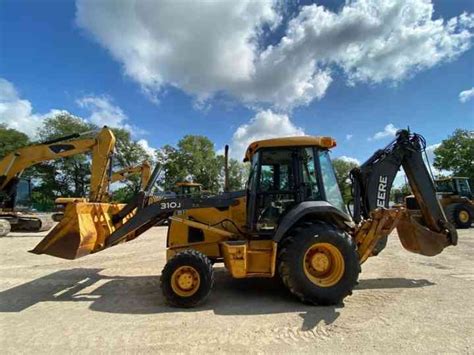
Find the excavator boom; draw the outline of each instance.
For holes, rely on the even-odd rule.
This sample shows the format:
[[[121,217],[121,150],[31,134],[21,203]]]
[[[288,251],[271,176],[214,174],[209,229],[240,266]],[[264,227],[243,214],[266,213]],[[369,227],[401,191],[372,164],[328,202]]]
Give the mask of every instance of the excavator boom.
[[[141,189],[144,189],[146,187],[151,175],[151,167],[148,161],[144,161],[141,165],[135,166],[127,167],[121,170],[115,172],[111,175],[110,179],[110,183],[114,183],[114,182],[126,180],[130,176],[139,173],[141,178]]]
[[[108,193],[108,185],[102,182],[107,179],[107,175],[109,164],[109,158],[115,146],[115,138],[111,130],[106,127],[104,127],[95,138],[89,138],[68,140],[72,138],[78,138],[84,135],[75,134],[40,144],[33,145],[21,148],[9,154],[0,161],[0,190],[7,198],[4,202],[4,207],[9,208],[14,208],[11,196],[13,195],[20,176],[25,169],[32,166],[45,161],[54,160],[72,156],[90,151],[92,152],[91,188],[89,199],[92,201],[100,200],[104,194]]]

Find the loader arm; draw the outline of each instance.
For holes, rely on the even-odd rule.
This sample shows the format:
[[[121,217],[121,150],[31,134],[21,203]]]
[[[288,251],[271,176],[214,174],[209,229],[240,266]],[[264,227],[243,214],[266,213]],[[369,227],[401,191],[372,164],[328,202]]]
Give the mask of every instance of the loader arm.
[[[5,208],[14,208],[14,196],[19,179],[24,170],[32,166],[45,161],[60,159],[91,151],[92,155],[91,186],[89,199],[92,201],[97,201],[103,198],[108,192],[108,184],[103,182],[108,180],[109,157],[113,151],[115,144],[115,138],[111,130],[106,127],[104,127],[95,138],[88,138],[78,139],[85,134],[76,134],[46,142],[21,148],[9,154],[0,161],[0,191],[5,196],[4,203]]]
[[[361,224],[366,223],[365,228],[369,231],[368,221],[374,220],[374,214],[381,216],[379,211],[387,210],[391,216],[386,219],[393,224],[388,228],[381,227],[376,238],[383,239],[395,226],[404,247],[411,251],[426,255],[435,255],[448,245],[457,245],[457,232],[449,223],[437,199],[434,183],[424,162],[422,154],[425,148],[425,141],[423,137],[417,134],[411,134],[406,130],[399,130],[395,139],[384,149],[378,151],[358,168],[353,169],[350,174],[353,185],[354,211],[354,222]],[[416,211],[399,208],[389,209],[390,192],[397,173],[401,166],[405,172],[410,186],[420,209]]]

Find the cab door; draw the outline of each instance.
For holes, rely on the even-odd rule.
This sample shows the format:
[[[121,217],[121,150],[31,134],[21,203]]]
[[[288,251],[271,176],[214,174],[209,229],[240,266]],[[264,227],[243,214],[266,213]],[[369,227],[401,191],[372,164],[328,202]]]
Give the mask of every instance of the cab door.
[[[252,161],[252,167],[251,176],[249,180],[248,199],[248,224],[252,232],[260,234],[271,234],[276,230],[280,217],[300,199],[298,189],[300,181],[299,162],[298,149],[290,148],[278,148],[276,149],[261,149],[254,157],[256,161]]]

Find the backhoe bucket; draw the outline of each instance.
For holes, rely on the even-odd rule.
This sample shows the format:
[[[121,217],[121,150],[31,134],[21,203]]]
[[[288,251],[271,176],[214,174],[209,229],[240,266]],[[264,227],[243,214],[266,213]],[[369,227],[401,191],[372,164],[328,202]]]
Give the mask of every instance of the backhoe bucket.
[[[439,254],[448,246],[457,244],[457,233],[453,226],[447,225],[445,229],[439,232],[433,231],[428,228],[423,224],[423,220],[421,214],[415,211],[405,211],[397,225],[397,233],[404,248],[412,252],[427,256],[433,256]]]
[[[37,254],[46,254],[67,259],[75,259],[104,249],[106,240],[118,226],[112,223],[112,216],[123,208],[124,204],[100,203],[77,202],[67,204],[63,219],[48,234],[31,252]]]

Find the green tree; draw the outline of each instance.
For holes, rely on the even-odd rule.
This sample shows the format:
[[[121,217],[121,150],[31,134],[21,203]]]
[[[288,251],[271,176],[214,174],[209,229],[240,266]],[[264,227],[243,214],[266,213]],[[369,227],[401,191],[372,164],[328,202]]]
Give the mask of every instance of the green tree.
[[[127,167],[136,166],[146,160],[151,162],[156,158],[147,154],[141,145],[132,139],[131,134],[128,130],[121,128],[112,128],[112,130],[116,139],[115,152],[112,160],[113,170],[116,171]],[[118,188],[111,187],[113,200],[119,202],[127,202],[139,191],[141,186],[140,175],[130,175],[122,184],[126,185]]]
[[[351,188],[351,183],[349,179],[349,173],[353,168],[358,167],[357,163],[338,158],[332,160],[335,171],[337,180],[343,199],[346,204],[352,199]]]
[[[238,191],[244,189],[248,177],[249,171],[249,164],[240,162],[236,159],[230,158],[229,161],[229,191]],[[220,186],[219,190],[223,190],[224,186],[225,172],[224,166],[225,162],[224,156],[220,155],[217,157],[218,163],[221,168],[219,180],[219,184]]]
[[[0,124],[0,159],[4,157],[13,151],[17,149],[25,146],[31,143],[27,135],[14,129],[8,127],[4,124]]]
[[[44,204],[48,201],[54,201],[55,197],[62,196],[72,196],[76,197],[87,196],[89,190],[91,163],[90,152],[43,163],[35,167],[35,176],[39,182],[34,189],[34,198]],[[72,134],[100,130],[99,127],[71,114],[60,114],[45,119],[38,134],[42,142]],[[138,165],[144,160],[152,159],[138,143],[131,138],[130,132],[122,128],[111,128],[116,138],[116,145],[112,163],[113,170],[118,170],[130,166]],[[113,199],[124,203],[140,189],[140,176],[136,175],[127,180],[124,186],[112,190]]]
[[[201,183],[204,189],[214,192],[219,191],[219,181],[220,165],[214,149],[214,145],[208,138],[203,136],[187,135],[178,142],[177,149],[168,145],[162,148],[158,155],[158,161],[161,162],[164,172],[164,188],[167,190],[172,190],[177,182],[189,180]]]
[[[440,146],[434,150],[434,167],[438,169],[447,170],[451,171],[454,176],[468,177],[472,183],[474,180],[474,131],[460,129],[456,129],[451,136],[441,142]]]
[[[156,158],[148,155],[141,145],[132,139],[130,131],[123,128],[111,128],[113,132],[116,139],[116,142],[114,158],[114,167],[121,168],[137,165],[146,160],[151,161]]]
[[[182,168],[178,161],[179,152],[176,148],[170,145],[166,145],[157,151],[156,156],[156,164],[158,165],[162,172],[159,178],[158,185],[162,186],[164,190],[170,191],[174,189],[176,182],[184,181],[186,176],[185,169]]]
[[[126,186],[122,186],[112,191],[112,198],[114,202],[124,203],[128,203],[133,197],[136,193],[133,186],[132,187],[128,186],[131,184],[127,184]]]
[[[400,204],[404,203],[404,198],[409,195],[411,194],[411,189],[409,185],[410,184],[405,183],[399,187],[396,187],[392,188],[391,193],[390,200],[398,204]]]
[[[36,172],[41,178],[40,184],[35,187],[36,196],[39,198],[40,194],[47,196],[52,200],[58,196],[85,196],[90,177],[90,159],[88,154],[79,154],[71,157],[45,162],[35,167]],[[97,127],[79,118],[66,113],[62,113],[57,115],[49,117],[45,119],[42,126],[39,130],[38,135],[41,141],[46,141],[70,135],[76,133],[82,133],[98,129]],[[42,201],[46,201],[47,197],[41,197]]]

